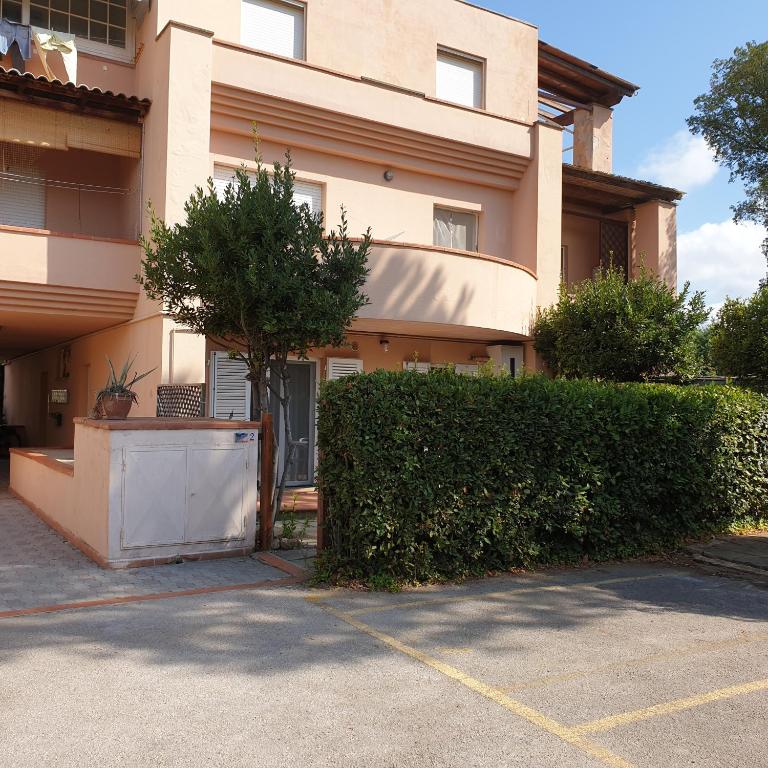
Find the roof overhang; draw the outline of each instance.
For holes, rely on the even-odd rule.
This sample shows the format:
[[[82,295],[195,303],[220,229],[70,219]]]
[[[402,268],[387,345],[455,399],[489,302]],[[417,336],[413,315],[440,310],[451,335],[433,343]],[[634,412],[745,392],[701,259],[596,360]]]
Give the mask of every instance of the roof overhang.
[[[0,98],[21,100],[41,106],[132,123],[141,123],[146,115],[151,105],[149,100],[89,87],[85,85],[65,84],[57,80],[51,81],[43,77],[37,77],[30,73],[21,73],[14,69],[7,69],[0,67]]]
[[[614,107],[625,97],[631,97],[639,90],[639,86],[609,73],[577,57],[544,42],[540,40],[538,57],[539,67],[539,89],[575,106],[597,104],[607,107]]]
[[[563,167],[563,196],[564,204],[585,208],[596,209],[605,214],[615,212],[653,201],[675,203],[683,198],[684,193],[678,190],[648,182],[582,168],[566,164]]]

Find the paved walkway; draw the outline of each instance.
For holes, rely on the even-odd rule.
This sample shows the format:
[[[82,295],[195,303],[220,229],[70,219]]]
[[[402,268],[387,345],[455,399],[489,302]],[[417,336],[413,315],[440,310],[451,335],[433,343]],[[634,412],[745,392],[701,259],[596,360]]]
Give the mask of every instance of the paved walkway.
[[[705,564],[719,567],[734,571],[739,571],[768,579],[768,533],[756,533],[747,535],[722,536],[703,544],[697,544],[689,548],[696,559]]]
[[[283,580],[289,574],[251,557],[192,562],[147,568],[116,571],[103,569],[88,559],[40,520],[3,487],[0,491],[0,613],[67,603],[259,583],[268,580]]]

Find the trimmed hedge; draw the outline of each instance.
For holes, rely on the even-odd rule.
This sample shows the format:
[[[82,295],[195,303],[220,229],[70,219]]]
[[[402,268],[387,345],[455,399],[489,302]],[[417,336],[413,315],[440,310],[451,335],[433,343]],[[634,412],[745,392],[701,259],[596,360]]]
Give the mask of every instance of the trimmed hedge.
[[[622,558],[670,549],[686,538],[721,529],[734,522],[768,516],[768,398],[729,387],[680,387],[642,384],[603,384],[590,381],[467,377],[440,370],[429,374],[377,372],[323,384],[319,404],[320,487],[328,503],[326,568],[345,577],[428,580],[545,563]]]

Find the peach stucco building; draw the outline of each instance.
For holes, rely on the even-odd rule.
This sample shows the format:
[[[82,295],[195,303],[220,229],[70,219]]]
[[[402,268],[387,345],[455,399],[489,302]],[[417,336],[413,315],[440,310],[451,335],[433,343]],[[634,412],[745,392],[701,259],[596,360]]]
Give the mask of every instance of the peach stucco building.
[[[371,226],[375,239],[366,307],[356,320],[346,349],[320,349],[294,368],[297,432],[305,448],[294,482],[312,479],[314,391],[319,380],[353,371],[453,363],[468,372],[488,358],[516,372],[536,365],[529,334],[536,309],[554,302],[560,281],[585,280],[611,259],[633,272],[641,262],[676,283],[675,190],[612,175],[612,110],[637,87],[541,41],[536,27],[456,0],[198,0],[93,0],[58,11],[46,0],[0,0],[0,16],[21,26],[55,29],[77,46],[76,84],[68,82],[68,61],[56,50],[44,62],[33,44],[21,72],[14,69],[13,49],[0,62],[0,357],[4,362],[4,412],[7,423],[21,428],[28,445],[72,446],[73,418],[86,415],[106,377],[106,354],[119,363],[135,353],[138,368],[156,370],[139,385],[138,415],[156,415],[159,386],[204,384],[207,415],[242,418],[248,409],[246,383],[226,355],[164,316],[159,306],[143,297],[134,278],[140,267],[139,235],[147,230],[146,202],[169,222],[179,221],[191,191],[210,177],[221,187],[241,164],[253,167],[252,124],[257,123],[264,160],[272,162],[291,150],[301,198],[325,214],[328,228],[336,225],[343,204],[355,234]]]

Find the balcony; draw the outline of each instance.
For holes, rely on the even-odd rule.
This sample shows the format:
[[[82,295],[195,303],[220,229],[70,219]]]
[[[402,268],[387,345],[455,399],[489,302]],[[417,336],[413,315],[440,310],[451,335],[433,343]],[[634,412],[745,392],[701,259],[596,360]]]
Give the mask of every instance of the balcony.
[[[139,289],[133,278],[139,268],[138,225],[139,221],[138,160],[81,150],[64,151],[0,142],[0,331],[0,356],[14,356],[126,321],[133,316]]]
[[[513,262],[473,252],[450,250],[429,246],[377,241],[374,245],[369,261],[371,273],[365,289],[371,303],[361,310],[354,326],[356,331],[429,335],[436,338],[469,339],[486,338],[490,340],[527,338],[536,306],[537,279],[533,272]]]

